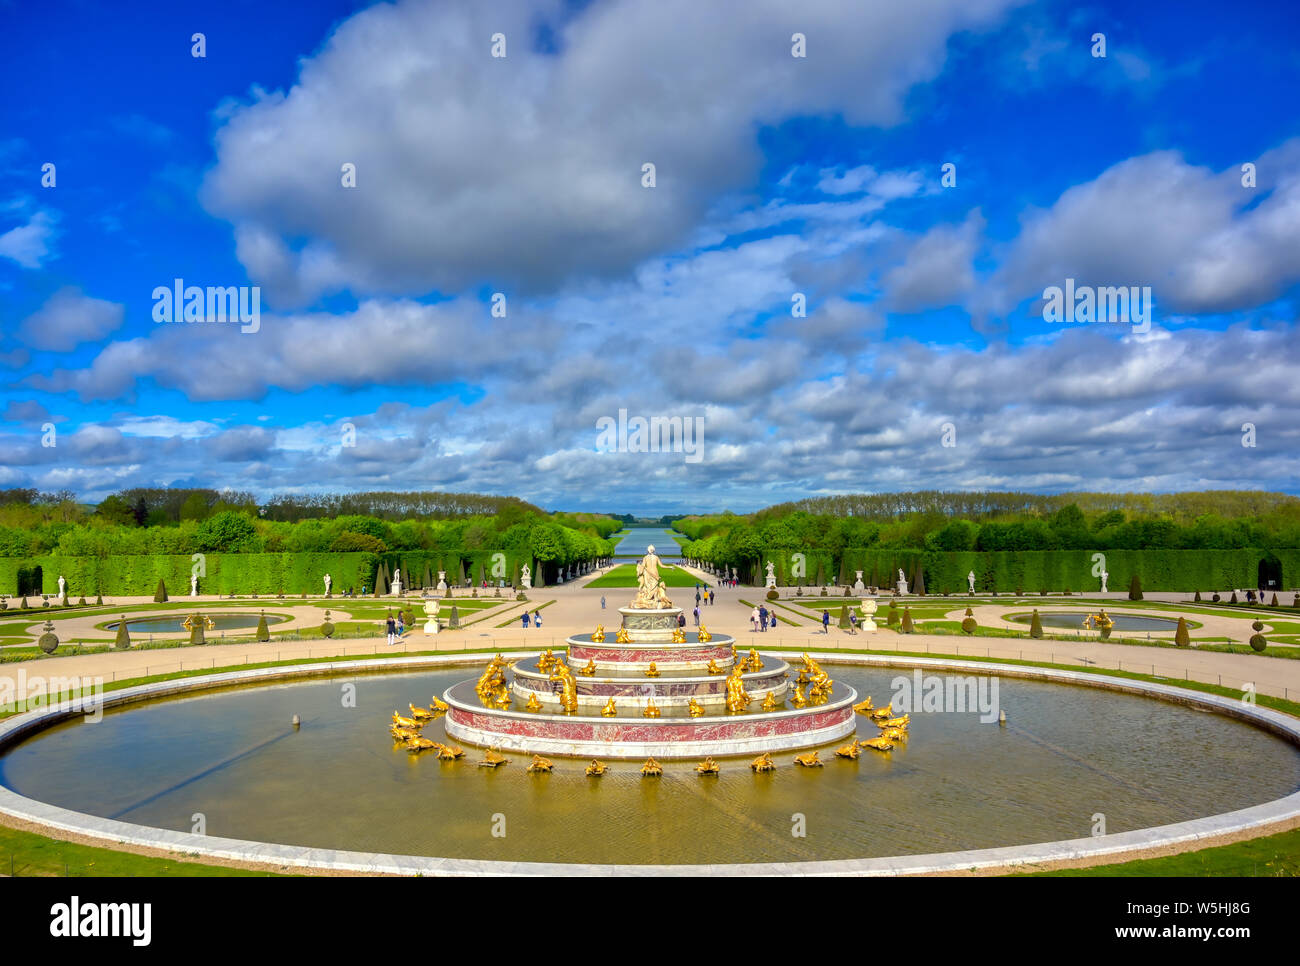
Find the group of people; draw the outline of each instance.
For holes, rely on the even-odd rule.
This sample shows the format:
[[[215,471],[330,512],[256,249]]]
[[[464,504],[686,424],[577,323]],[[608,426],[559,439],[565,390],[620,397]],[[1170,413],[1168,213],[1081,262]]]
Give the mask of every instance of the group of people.
[[[697,610],[702,602],[706,605],[713,605],[717,593],[706,586],[697,583],[696,588],[695,599]]]
[[[539,609],[535,609],[531,616],[532,625],[539,629],[542,627],[542,617]],[[528,629],[530,625],[530,615],[526,610],[521,614],[522,626],[523,629]]]
[[[396,619],[390,614],[386,620],[387,644],[391,646],[405,634],[405,624],[403,615],[399,613]]]
[[[776,629],[778,624],[775,610],[770,611],[765,607],[761,605],[752,609],[750,617],[751,632],[766,632],[769,628]]]

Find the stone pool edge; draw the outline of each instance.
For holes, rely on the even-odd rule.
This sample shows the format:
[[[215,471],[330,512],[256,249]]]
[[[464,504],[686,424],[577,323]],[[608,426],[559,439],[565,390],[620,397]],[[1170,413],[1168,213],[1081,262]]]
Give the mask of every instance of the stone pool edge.
[[[728,875],[913,875],[1006,869],[1071,860],[1103,858],[1118,860],[1126,853],[1211,839],[1269,826],[1300,817],[1300,791],[1274,801],[1200,819],[1103,836],[1013,846],[942,853],[809,862],[682,865],[643,865],[511,862],[355,852],[204,836],[105,819],[36,801],[0,785],[0,813],[43,826],[113,843],[149,847],[195,857],[209,857],[294,868],[395,875],[572,876],[576,875],[667,876]],[[822,664],[950,670],[1028,678],[1116,690],[1209,709],[1254,724],[1300,747],[1300,719],[1233,699],[1164,684],[1057,669],[943,658],[813,653]],[[329,662],[250,669],[149,683],[104,693],[104,708],[186,692],[352,671],[384,671],[481,664],[483,659],[460,655],[429,656]],[[67,701],[0,720],[0,750],[28,735],[82,711],[75,701]]]

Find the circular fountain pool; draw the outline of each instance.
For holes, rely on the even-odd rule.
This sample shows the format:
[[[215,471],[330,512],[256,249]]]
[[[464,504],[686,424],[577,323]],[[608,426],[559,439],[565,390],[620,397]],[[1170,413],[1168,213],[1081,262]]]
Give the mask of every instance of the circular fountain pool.
[[[1178,620],[1155,617],[1115,614],[1106,612],[1114,620],[1113,631],[1149,631],[1172,632],[1177,629]],[[1090,612],[1081,612],[1074,613],[1039,613],[1042,626],[1056,628],[1081,629],[1083,620]],[[1032,622],[1032,614],[1016,614],[1005,617],[1008,621],[1028,625]]]
[[[453,763],[396,748],[387,732],[391,710],[421,704],[465,678],[465,670],[330,677],[172,698],[108,710],[99,724],[73,719],[36,733],[0,755],[0,784],[28,798],[124,822],[188,832],[202,813],[209,835],[332,849],[512,861],[661,864],[826,860],[972,849],[1087,837],[1099,812],[1112,833],[1189,820],[1271,801],[1300,790],[1300,750],[1248,724],[1167,702],[1102,690],[1005,677],[998,680],[997,705],[1009,713],[1007,726],[982,722],[978,713],[913,713],[910,741],[887,756],[865,750],[857,761],[836,759],[832,747],[822,749],[823,769],[796,768],[791,753],[775,753],[776,772],[755,775],[745,759],[721,759],[721,775],[700,777],[691,762],[664,762],[663,778],[641,778],[637,762],[612,762],[604,778],[586,778],[582,760],[556,758],[552,774],[526,774],[527,754],[507,753],[512,762],[495,770],[476,767],[478,748]],[[906,670],[836,667],[835,680],[884,702]],[[427,737],[445,741],[439,720],[425,727]],[[875,728],[860,718],[859,735],[874,735]],[[303,718],[300,731],[288,724],[294,713]]]
[[[189,633],[182,623],[189,617],[185,612],[173,615],[143,618],[130,618],[125,621],[129,631],[140,633]],[[251,613],[205,614],[201,615],[215,622],[215,631],[256,628],[262,615]],[[265,615],[268,625],[288,621],[288,617],[273,615]],[[114,621],[106,625],[106,629],[116,631],[120,621]]]

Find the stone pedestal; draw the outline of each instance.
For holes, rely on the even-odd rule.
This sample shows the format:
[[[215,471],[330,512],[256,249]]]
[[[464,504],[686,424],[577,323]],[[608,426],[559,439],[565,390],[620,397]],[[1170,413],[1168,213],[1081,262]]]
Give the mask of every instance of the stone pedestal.
[[[435,599],[431,599],[425,603],[424,608],[427,619],[424,626],[424,633],[435,636],[439,633],[440,627],[438,617],[439,602]]]
[[[877,602],[873,599],[868,598],[863,600],[861,606],[862,618],[860,628],[865,632],[873,632],[877,630],[877,626],[874,622],[873,618],[878,608]]]

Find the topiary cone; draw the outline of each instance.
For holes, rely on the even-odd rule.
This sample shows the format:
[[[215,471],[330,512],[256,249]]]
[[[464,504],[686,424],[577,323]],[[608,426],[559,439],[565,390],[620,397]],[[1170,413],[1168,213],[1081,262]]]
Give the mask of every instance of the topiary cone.
[[[1032,616],[1031,625],[1029,633],[1031,638],[1038,639],[1043,639],[1043,629],[1040,617],[1037,609],[1034,609]]]
[[[121,650],[129,649],[131,644],[125,615],[122,615],[117,627],[114,648]]]
[[[160,578],[153,598],[155,603],[167,602],[169,600],[164,580]]]
[[[887,614],[886,621],[886,626],[894,626],[898,624],[899,620],[899,614],[895,602],[891,601]]]
[[[1198,589],[1195,593],[1194,598],[1194,602],[1200,603],[1202,599]]]
[[[911,615],[909,606],[905,606],[902,617],[901,628],[902,633],[910,634],[914,632],[914,623]]]
[[[1128,596],[1130,600],[1143,600],[1143,594],[1140,579],[1138,575],[1134,574],[1132,578]]]
[[[838,626],[842,629],[848,629],[850,625],[848,608],[848,604],[842,604]]]
[[[260,615],[256,631],[256,640],[259,642],[268,642],[270,639],[268,624],[263,610]]]
[[[1177,646],[1184,647],[1190,646],[1190,638],[1188,629],[1185,618],[1180,617],[1176,629],[1174,637],[1174,641]]]

